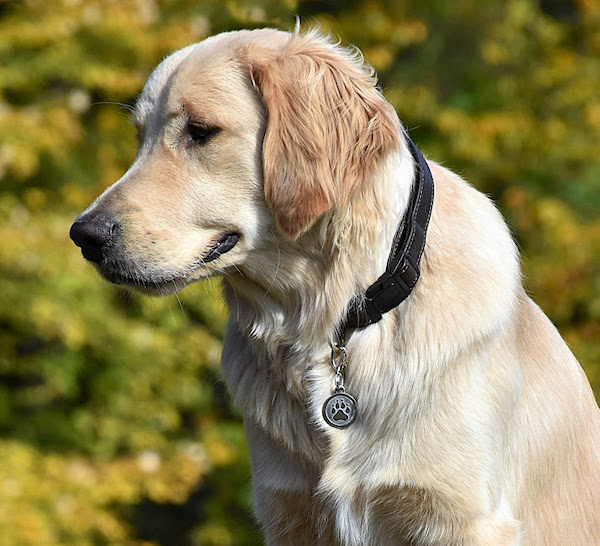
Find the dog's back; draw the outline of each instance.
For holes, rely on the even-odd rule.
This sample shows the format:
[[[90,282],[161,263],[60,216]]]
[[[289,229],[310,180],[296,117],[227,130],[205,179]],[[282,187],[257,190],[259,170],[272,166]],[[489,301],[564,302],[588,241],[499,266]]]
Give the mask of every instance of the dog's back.
[[[587,379],[580,366],[554,326],[536,304],[523,293],[520,303],[520,314],[518,326],[518,345],[521,361],[523,382],[521,407],[516,409],[518,420],[515,430],[514,462],[510,467],[515,473],[513,478],[518,491],[515,496],[516,513],[526,522],[525,543],[538,545],[570,544],[583,546],[600,544],[600,415]]]

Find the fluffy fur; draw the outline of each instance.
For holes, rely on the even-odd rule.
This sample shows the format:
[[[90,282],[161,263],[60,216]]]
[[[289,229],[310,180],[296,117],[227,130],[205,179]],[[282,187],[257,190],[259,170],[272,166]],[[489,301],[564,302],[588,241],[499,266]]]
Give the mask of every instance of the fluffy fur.
[[[224,273],[225,293],[231,312],[222,359],[223,371],[236,402],[242,407],[251,454],[255,511],[268,544],[323,545],[586,545],[600,544],[600,413],[583,372],[552,324],[522,290],[517,249],[501,216],[491,202],[456,175],[430,161],[437,191],[419,281],[410,297],[376,324],[350,333],[346,387],[358,400],[359,416],[348,429],[337,430],[324,424],[320,407],[332,392],[333,376],[329,361],[331,342],[353,296],[369,285],[384,269],[396,227],[407,207],[415,168],[396,115],[376,87],[374,75],[358,55],[313,32],[288,34],[270,30],[221,34],[169,56],[152,74],[136,107],[136,122],[142,135],[140,151],[131,169],[78,219],[83,223],[111,217],[113,227],[98,268],[109,280],[164,293],[209,275]],[[214,261],[203,261],[221,234],[230,232],[240,233],[239,243]],[[220,131],[200,146],[189,141],[189,123],[199,121]]]

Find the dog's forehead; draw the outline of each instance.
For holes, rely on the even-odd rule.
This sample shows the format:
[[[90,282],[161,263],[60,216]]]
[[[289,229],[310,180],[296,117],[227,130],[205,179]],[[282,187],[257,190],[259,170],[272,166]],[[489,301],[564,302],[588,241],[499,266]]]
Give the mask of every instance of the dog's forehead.
[[[138,122],[143,121],[150,112],[154,105],[158,103],[161,95],[176,70],[188,55],[200,45],[198,44],[193,44],[173,53],[164,59],[153,71],[149,77],[135,106],[135,117]]]
[[[211,37],[201,42],[186,47],[173,53],[163,60],[153,71],[147,81],[135,107],[135,120],[140,123],[161,103],[166,104],[167,99],[176,100],[189,92],[190,88],[200,88],[207,85],[225,91],[232,80],[240,79],[242,75],[239,65],[239,51],[246,44],[251,42],[272,48],[282,47],[289,38],[289,33],[271,29],[259,29],[261,30],[225,32]]]
[[[224,99],[223,95],[234,82],[238,82],[243,75],[243,70],[240,64],[239,47],[232,43],[208,42],[202,42],[182,61],[173,75],[171,85],[171,94],[175,97],[185,96],[196,91],[200,92],[210,89],[222,96],[214,99]]]

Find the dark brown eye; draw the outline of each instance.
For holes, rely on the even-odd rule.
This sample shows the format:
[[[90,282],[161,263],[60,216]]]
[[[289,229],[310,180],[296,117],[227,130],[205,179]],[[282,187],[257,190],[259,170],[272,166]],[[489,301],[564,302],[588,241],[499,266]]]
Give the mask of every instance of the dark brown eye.
[[[216,135],[221,130],[216,127],[212,127],[201,123],[193,122],[188,123],[188,130],[189,136],[193,144],[201,145],[205,143],[212,137]]]

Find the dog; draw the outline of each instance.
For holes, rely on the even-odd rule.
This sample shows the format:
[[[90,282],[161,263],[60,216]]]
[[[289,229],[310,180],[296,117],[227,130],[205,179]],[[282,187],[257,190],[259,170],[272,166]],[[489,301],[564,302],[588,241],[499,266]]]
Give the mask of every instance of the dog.
[[[221,274],[230,312],[222,358],[223,372],[236,403],[241,405],[251,456],[254,510],[267,544],[314,545],[600,545],[600,413],[584,373],[553,325],[523,290],[517,248],[501,215],[488,199],[442,165],[418,158],[394,110],[378,89],[375,75],[356,50],[342,47],[316,31],[263,29],[219,34],[169,55],[150,75],[133,114],[140,142],[138,155],[127,173],[80,215],[71,228],[71,238],[107,280],[154,294],[171,293],[194,281]],[[372,301],[368,289],[387,270],[400,234],[410,232],[422,241],[419,255],[403,259],[415,282],[371,323],[347,327],[348,316]],[[413,209],[425,210],[425,225],[417,229],[406,220]],[[415,203],[416,185],[428,180],[436,189]]]

